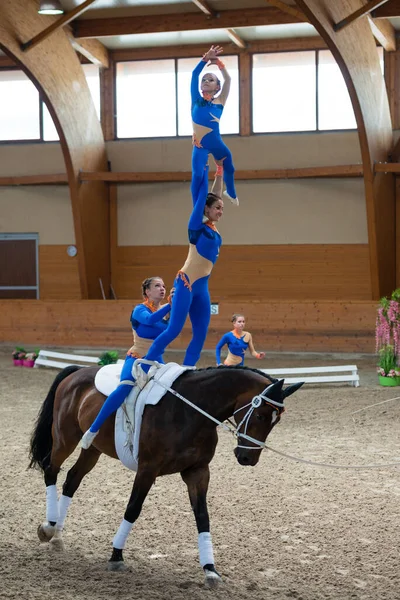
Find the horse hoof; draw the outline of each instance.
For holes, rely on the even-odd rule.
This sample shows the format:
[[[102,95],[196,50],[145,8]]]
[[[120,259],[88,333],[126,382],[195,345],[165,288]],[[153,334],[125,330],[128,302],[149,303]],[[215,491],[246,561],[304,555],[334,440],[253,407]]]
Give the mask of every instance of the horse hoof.
[[[55,538],[53,537],[50,541],[50,546],[53,552],[63,552],[64,550],[65,549],[63,540],[60,538]]]
[[[205,583],[208,588],[212,589],[216,589],[222,582],[222,578],[214,571],[205,570]]]
[[[122,572],[128,570],[128,567],[126,566],[124,561],[109,561],[107,570],[113,572]]]
[[[37,532],[40,542],[44,543],[49,542],[53,538],[55,531],[55,527],[46,522],[45,522],[38,526]]]

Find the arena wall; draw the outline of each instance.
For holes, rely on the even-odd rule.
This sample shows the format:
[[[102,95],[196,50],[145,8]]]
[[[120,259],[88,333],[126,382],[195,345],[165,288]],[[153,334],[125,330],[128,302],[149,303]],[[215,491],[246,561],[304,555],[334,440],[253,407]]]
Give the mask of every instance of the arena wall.
[[[278,299],[319,300],[326,299],[369,300],[371,296],[365,199],[362,179],[324,179],[239,181],[237,185],[241,204],[238,210],[227,203],[220,229],[224,240],[224,246],[211,281],[211,293],[215,301],[257,301]],[[150,273],[160,273],[168,284],[185,258],[187,244],[186,229],[191,203],[188,183],[118,184],[112,259],[112,284],[119,299],[136,297],[140,281]],[[39,232],[40,299],[80,299],[77,259],[66,256],[66,249],[75,239],[68,188],[63,186],[0,187],[0,233]],[[238,169],[286,168],[360,163],[357,132],[311,134],[256,135],[248,137],[228,136]],[[190,171],[190,139],[135,140],[108,142],[107,149],[113,171]],[[0,176],[60,173],[65,171],[59,143],[43,144],[9,144],[0,146]]]
[[[374,352],[374,334],[376,303],[368,301],[309,301],[283,300],[274,302],[221,302],[218,315],[212,315],[205,348],[214,349],[218,340],[230,327],[230,317],[233,312],[245,312],[248,327],[252,333],[259,351],[358,352]],[[10,300],[0,301],[0,328],[3,343],[31,345],[35,347],[63,346],[67,347],[128,348],[132,342],[129,324],[129,316],[133,305],[141,300],[137,298],[131,301],[106,301],[88,300],[52,301]],[[185,349],[190,338],[190,327],[187,323],[181,335],[172,344],[172,349]]]

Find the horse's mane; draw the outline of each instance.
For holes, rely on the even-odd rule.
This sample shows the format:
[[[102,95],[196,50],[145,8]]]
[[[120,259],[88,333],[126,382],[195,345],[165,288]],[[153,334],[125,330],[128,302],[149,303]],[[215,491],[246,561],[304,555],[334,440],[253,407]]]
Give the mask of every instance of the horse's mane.
[[[202,371],[217,370],[228,370],[230,371],[235,370],[239,370],[250,371],[258,374],[266,378],[273,384],[279,380],[262,371],[258,369],[239,365],[233,366],[229,366],[221,365],[217,367],[207,367],[199,369],[196,369],[196,372]]]

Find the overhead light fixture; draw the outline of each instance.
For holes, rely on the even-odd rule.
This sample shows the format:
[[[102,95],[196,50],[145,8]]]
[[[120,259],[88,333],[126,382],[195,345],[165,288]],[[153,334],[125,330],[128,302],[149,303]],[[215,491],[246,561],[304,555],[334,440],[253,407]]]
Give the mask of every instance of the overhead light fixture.
[[[38,12],[39,14],[50,15],[57,15],[62,14],[65,12],[61,5],[60,0],[40,0],[40,4]]]

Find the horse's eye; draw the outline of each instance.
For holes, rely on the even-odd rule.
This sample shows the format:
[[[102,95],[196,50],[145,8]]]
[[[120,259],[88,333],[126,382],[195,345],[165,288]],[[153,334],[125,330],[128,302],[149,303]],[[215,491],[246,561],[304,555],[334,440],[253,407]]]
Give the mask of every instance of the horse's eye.
[[[256,419],[257,417],[257,420],[261,421],[265,421],[266,419],[265,415],[257,414]]]

